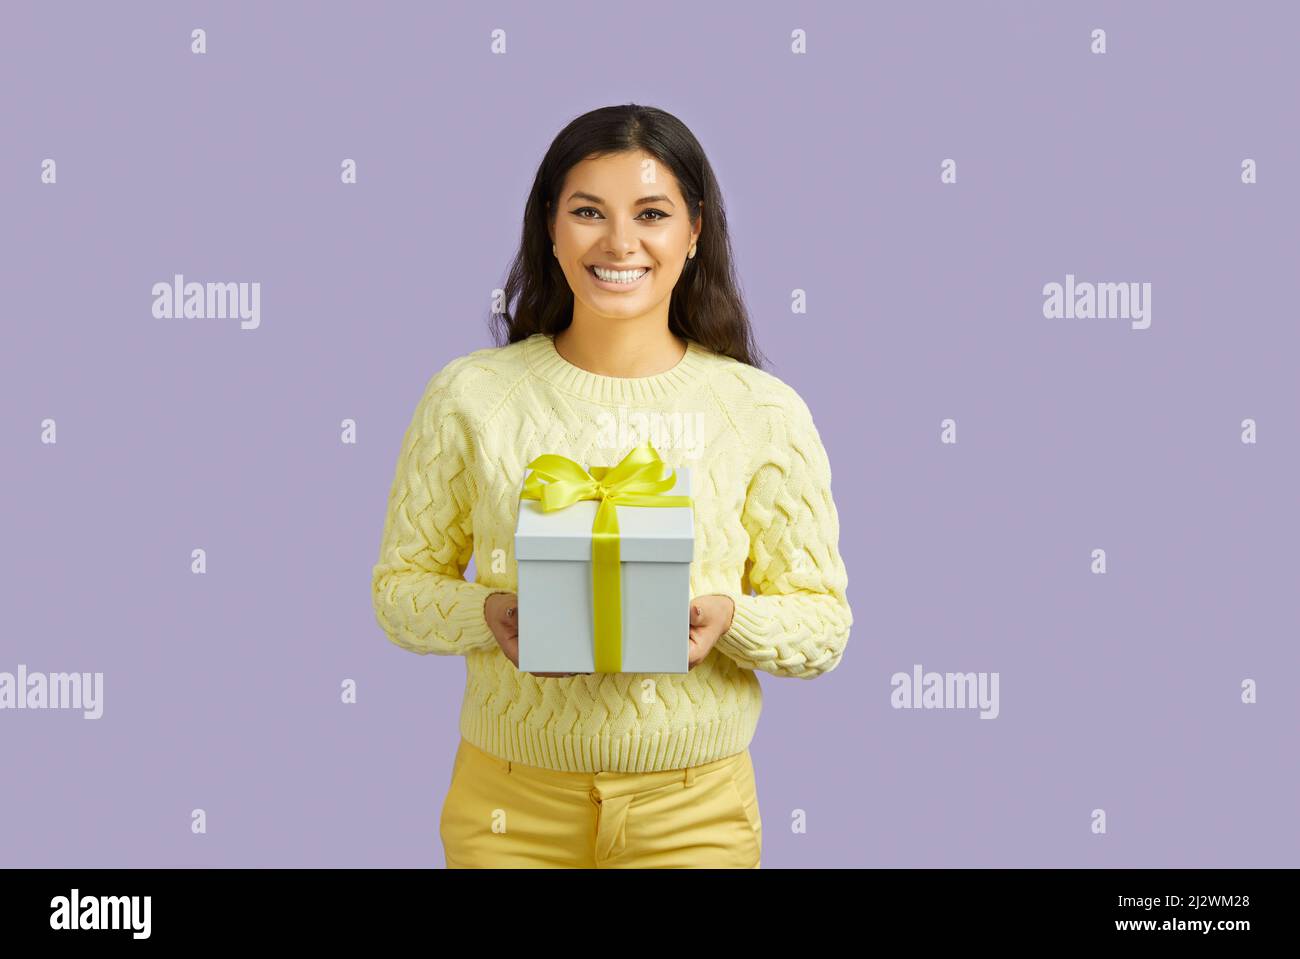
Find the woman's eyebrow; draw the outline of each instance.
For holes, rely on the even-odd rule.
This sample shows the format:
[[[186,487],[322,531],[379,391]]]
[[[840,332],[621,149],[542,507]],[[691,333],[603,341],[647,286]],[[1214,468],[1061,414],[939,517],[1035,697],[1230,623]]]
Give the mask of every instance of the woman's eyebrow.
[[[664,195],[656,195],[639,198],[633,205],[640,205],[653,202],[662,202],[671,205],[675,205],[671,199]],[[569,201],[576,199],[582,199],[604,205],[605,201],[598,197],[584,192],[578,191],[570,195]]]

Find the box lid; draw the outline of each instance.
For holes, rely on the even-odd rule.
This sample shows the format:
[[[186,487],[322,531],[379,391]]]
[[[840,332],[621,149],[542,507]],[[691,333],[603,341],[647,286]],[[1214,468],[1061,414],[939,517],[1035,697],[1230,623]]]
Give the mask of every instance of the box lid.
[[[540,501],[520,498],[515,537],[515,560],[565,560],[590,561],[592,529],[599,504],[598,500],[582,500],[563,509],[543,512]],[[694,555],[694,517],[692,507],[637,507],[616,504],[620,536],[620,560],[624,562],[692,562]],[[689,467],[675,467],[676,481],[669,493],[673,495],[691,495],[691,480]],[[530,472],[525,471],[524,482]]]

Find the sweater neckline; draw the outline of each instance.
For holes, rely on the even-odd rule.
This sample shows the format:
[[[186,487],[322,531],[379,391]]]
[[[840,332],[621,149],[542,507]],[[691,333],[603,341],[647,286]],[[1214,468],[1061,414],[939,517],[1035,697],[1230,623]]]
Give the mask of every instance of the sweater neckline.
[[[653,375],[637,377],[619,377],[597,374],[572,364],[557,352],[552,334],[534,333],[524,341],[525,355],[532,370],[541,378],[567,392],[596,402],[649,402],[661,400],[681,392],[698,379],[707,364],[708,350],[693,340],[687,340],[687,350],[677,364],[665,371]]]

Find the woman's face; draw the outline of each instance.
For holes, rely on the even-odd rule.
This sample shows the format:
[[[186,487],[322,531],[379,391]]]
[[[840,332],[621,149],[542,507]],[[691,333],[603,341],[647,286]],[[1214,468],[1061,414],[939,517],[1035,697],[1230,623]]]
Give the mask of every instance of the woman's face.
[[[580,310],[606,319],[631,319],[661,312],[666,323],[669,299],[700,230],[692,227],[686,204],[675,177],[648,154],[639,151],[582,161],[571,169],[562,188],[552,234],[558,259],[575,297],[575,321]],[[623,275],[599,277],[593,267],[609,268]]]

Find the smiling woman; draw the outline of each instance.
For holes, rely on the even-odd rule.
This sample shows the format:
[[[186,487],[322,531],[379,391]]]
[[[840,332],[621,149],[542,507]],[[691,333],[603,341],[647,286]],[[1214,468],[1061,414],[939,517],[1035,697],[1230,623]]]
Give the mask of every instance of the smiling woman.
[[[504,284],[504,300],[514,307],[490,316],[499,342],[516,343],[538,332],[554,337],[556,349],[569,361],[598,374],[632,377],[661,372],[682,357],[687,340],[756,368],[762,364],[735,276],[723,199],[711,166],[697,138],[675,116],[654,108],[630,104],[597,109],[574,119],[556,137],[539,166],[525,209],[523,239]]]
[[[645,150],[630,149],[618,154],[587,157],[576,163],[565,178],[559,208],[547,199],[552,250],[575,297],[568,331],[558,331],[556,347],[582,367],[618,352],[609,348],[617,340],[634,348],[627,352],[631,360],[639,352],[652,366],[671,361],[682,352],[671,339],[656,337],[665,348],[670,347],[667,360],[649,359],[655,353],[648,344],[635,342],[645,334],[668,329],[672,294],[696,252],[703,222],[703,199],[697,200],[695,217],[675,213],[689,208],[677,179],[656,156]],[[621,370],[610,369],[610,375],[635,376],[640,367],[635,365]],[[647,183],[669,191],[641,196]],[[593,348],[584,357],[571,345],[578,342]]]
[[[654,267],[650,262],[628,262],[624,260],[603,260],[586,264],[586,268],[599,287],[616,292],[625,292],[642,286],[641,282]],[[648,175],[650,183],[654,181],[656,161],[652,156],[629,153],[619,158],[611,158],[594,163],[597,169],[580,172],[578,176],[593,179],[612,172],[618,182],[633,182],[619,166],[635,162],[641,172]],[[584,191],[576,191],[569,198],[569,202],[585,200],[595,203],[596,207],[583,207],[573,211],[573,215],[589,222],[597,222],[606,218],[599,210],[608,206],[608,201]],[[675,202],[665,194],[640,197],[631,205],[634,211],[648,204],[662,203],[675,208]],[[663,222],[672,218],[659,209],[648,209],[636,214],[633,220],[639,220],[644,216],[655,214],[648,222]],[[698,220],[691,237],[692,246],[699,235]],[[557,242],[552,248],[559,255]],[[597,215],[590,217],[585,216],[588,211]]]
[[[499,344],[449,360],[429,381],[403,440],[371,590],[378,620],[393,643],[417,653],[464,656],[467,678],[459,721],[460,741],[439,828],[449,866],[556,866],[610,868],[661,866],[759,866],[763,837],[750,748],[764,700],[756,673],[812,680],[839,664],[852,624],[826,452],[806,404],[791,387],[759,367],[746,309],[737,293],[720,190],[698,141],[677,118],[654,108],[626,104],[590,112],[566,125],[543,158],[525,209],[521,245],[505,286],[505,309],[493,315]],[[663,467],[691,469],[692,536],[687,588],[657,588],[647,601],[679,625],[656,628],[656,641],[684,644],[686,672],[535,673],[519,668],[520,624],[554,616],[560,629],[585,634],[591,608],[580,569],[567,607],[519,606],[519,564],[515,548],[523,476],[545,453],[585,465],[618,463],[653,430]]]

